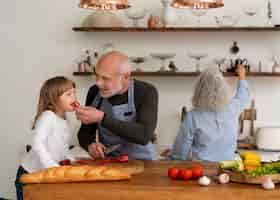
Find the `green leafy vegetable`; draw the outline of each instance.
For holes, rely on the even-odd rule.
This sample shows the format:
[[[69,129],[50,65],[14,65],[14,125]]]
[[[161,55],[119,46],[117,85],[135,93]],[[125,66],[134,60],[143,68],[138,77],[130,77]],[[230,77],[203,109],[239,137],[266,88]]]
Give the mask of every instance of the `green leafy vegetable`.
[[[272,174],[276,174],[280,173],[280,161],[273,163],[265,164],[250,172],[249,171],[249,175],[253,176],[254,177],[262,175]]]

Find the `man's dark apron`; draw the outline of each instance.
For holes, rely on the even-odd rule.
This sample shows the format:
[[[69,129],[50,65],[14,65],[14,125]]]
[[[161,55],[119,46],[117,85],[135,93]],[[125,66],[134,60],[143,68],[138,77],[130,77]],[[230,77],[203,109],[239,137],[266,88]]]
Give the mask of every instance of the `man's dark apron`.
[[[98,127],[100,140],[105,146],[109,146],[119,144],[122,146],[118,149],[119,153],[123,153],[128,154],[130,159],[135,159],[156,160],[156,153],[154,145],[150,142],[146,145],[141,145],[133,143],[127,142],[126,140],[121,138],[107,129],[99,125]],[[134,81],[130,80],[129,84],[128,93],[128,103],[126,104],[116,105],[112,106],[112,104],[105,98],[101,97],[99,92],[93,101],[92,106],[97,108],[105,113],[112,115],[116,119],[123,121],[132,122],[136,122],[136,110],[134,102]],[[133,132],[130,134],[134,134]]]

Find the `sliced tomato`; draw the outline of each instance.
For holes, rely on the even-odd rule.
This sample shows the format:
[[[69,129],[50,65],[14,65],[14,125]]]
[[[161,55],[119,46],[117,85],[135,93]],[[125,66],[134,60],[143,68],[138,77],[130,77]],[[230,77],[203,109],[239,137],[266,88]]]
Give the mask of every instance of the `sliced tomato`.
[[[127,154],[122,154],[116,158],[118,159],[117,160],[120,162],[128,162],[129,160],[129,158]]]
[[[86,165],[95,164],[96,162],[96,160],[90,159],[83,159],[79,160],[74,161],[78,164],[82,165]]]
[[[129,160],[128,156],[127,154],[123,154],[117,157],[109,157],[102,159],[95,159],[97,160],[91,159],[84,159],[74,161],[78,164],[83,165],[99,164],[114,163],[121,163],[128,162]]]
[[[65,160],[63,160],[58,163],[61,165],[71,165],[71,161],[67,159]]]

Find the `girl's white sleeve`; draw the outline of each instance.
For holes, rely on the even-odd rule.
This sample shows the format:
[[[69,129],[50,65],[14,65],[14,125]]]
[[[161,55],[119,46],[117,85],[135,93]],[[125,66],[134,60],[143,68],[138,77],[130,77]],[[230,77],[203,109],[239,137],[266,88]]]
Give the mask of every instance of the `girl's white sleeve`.
[[[34,130],[35,134],[33,140],[32,148],[37,155],[38,155],[41,162],[44,168],[54,167],[59,165],[52,157],[50,153],[51,152],[48,152],[46,147],[48,134],[49,135],[52,131],[53,127],[53,122],[54,118],[51,115],[51,113],[46,112],[42,114],[42,115],[38,120],[36,124],[35,131]]]

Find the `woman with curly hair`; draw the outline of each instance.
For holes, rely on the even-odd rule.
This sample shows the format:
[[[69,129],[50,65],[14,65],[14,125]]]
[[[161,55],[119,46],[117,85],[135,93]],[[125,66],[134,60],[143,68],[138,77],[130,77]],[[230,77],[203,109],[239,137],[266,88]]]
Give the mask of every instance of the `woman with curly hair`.
[[[248,83],[246,80],[246,69],[241,65],[237,68],[238,80],[239,78],[236,95],[232,98],[230,98],[228,84],[221,73],[218,68],[208,68],[201,74],[196,85],[192,102],[193,108],[187,115],[181,125],[177,136],[172,148],[171,155],[171,159],[182,160],[192,159],[197,160],[214,161],[231,160],[235,158],[235,152],[237,148],[237,144],[239,116],[242,113],[249,101],[249,96]]]

